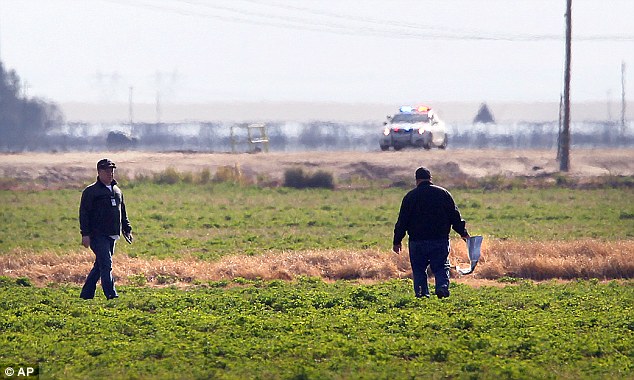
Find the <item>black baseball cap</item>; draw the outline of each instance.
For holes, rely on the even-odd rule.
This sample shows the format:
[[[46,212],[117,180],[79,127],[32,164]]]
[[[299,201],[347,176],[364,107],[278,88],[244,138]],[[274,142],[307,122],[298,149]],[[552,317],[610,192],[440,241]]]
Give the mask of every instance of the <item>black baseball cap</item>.
[[[431,179],[431,175],[430,170],[424,167],[420,167],[416,170],[415,174],[415,178],[418,180],[419,179],[427,180]]]
[[[97,169],[101,169],[116,168],[116,164],[112,161],[106,158],[99,160],[97,164]]]

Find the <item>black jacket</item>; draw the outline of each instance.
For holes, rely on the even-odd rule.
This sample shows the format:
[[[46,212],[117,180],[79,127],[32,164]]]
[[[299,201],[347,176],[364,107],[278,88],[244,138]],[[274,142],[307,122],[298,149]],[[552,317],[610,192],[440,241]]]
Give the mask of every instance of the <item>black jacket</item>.
[[[82,236],[113,235],[120,235],[121,231],[125,233],[130,233],[132,229],[127,216],[123,195],[118,186],[116,181],[112,180],[112,193],[97,177],[97,181],[83,190],[80,204],[79,213],[80,228]]]
[[[423,181],[403,198],[398,219],[395,225],[393,244],[399,245],[407,232],[411,241],[443,239],[448,239],[451,227],[460,235],[464,236],[467,232],[464,221],[450,193],[444,188],[434,185],[428,181]]]

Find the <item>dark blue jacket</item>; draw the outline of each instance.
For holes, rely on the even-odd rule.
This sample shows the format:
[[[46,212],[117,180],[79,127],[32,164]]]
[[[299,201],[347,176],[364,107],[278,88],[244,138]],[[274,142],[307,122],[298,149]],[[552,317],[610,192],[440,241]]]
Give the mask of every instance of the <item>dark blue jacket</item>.
[[[403,198],[398,219],[395,225],[393,244],[399,245],[407,232],[411,241],[443,239],[448,239],[451,227],[462,237],[467,234],[464,221],[449,191],[428,181],[423,181]]]
[[[118,186],[116,181],[112,180],[112,192],[97,178],[97,181],[83,190],[80,204],[79,215],[80,228],[82,236],[91,236],[103,235],[107,236],[116,235],[120,235],[121,231],[125,233],[130,233],[132,229],[127,216],[123,195]]]

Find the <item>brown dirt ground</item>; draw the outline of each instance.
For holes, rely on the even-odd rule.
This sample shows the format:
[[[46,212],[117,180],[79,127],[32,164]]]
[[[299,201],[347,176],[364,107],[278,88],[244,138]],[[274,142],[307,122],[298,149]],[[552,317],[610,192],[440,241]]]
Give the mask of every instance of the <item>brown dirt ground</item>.
[[[39,181],[49,187],[58,187],[92,180],[96,173],[95,164],[100,158],[107,157],[118,163],[118,175],[132,178],[140,174],[149,174],[162,171],[170,167],[182,172],[198,172],[208,168],[212,175],[221,167],[238,167],[247,178],[260,177],[273,182],[282,180],[285,169],[300,167],[307,171],[323,170],[332,173],[338,181],[356,177],[372,180],[399,181],[410,179],[418,166],[428,166],[439,182],[497,175],[508,177],[543,177],[555,174],[560,170],[555,151],[546,150],[450,150],[410,150],[395,152],[277,152],[249,154],[169,152],[165,153],[132,151],[120,152],[77,152],[0,154],[0,179],[13,179],[23,182]],[[613,149],[609,150],[575,150],[571,152],[570,176],[581,179],[607,175],[624,176],[634,176],[634,149]]]

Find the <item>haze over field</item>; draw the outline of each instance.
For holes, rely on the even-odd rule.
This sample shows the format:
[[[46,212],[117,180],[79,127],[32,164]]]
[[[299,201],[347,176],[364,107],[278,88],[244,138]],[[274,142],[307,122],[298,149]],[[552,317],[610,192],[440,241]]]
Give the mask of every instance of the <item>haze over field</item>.
[[[273,121],[296,122],[325,121],[356,123],[365,122],[374,124],[379,128],[386,116],[394,113],[402,104],[372,103],[294,102],[215,102],[213,103],[163,104],[158,112],[155,104],[133,104],[132,113],[134,122],[154,123],[158,121],[167,123],[191,121],[232,122],[266,122]],[[553,102],[500,102],[486,103],[497,122],[507,123],[520,122],[550,122],[558,120],[559,110],[558,100]],[[94,123],[127,123],[130,119],[130,103],[105,103],[99,104],[74,102],[60,104],[68,121]],[[621,104],[615,101],[609,102],[595,102],[572,103],[571,115],[572,121],[578,122],[587,121],[619,121],[621,116]],[[446,122],[463,124],[472,122],[482,103],[478,102],[444,102],[427,99],[410,104],[425,104],[435,109]],[[634,120],[634,101],[626,105],[626,120]]]
[[[558,102],[563,86],[565,0],[479,0],[426,1],[412,0],[327,1],[219,0],[214,2],[173,0],[158,3],[140,0],[79,2],[68,0],[28,1],[4,1],[0,7],[0,57],[7,67],[16,69],[26,82],[25,93],[68,105],[63,107],[72,121],[87,120],[92,111],[75,111],[71,104],[123,104],[123,110],[109,115],[117,120],[128,119],[127,104],[131,100],[136,104],[152,105],[153,113],[137,108],[139,121],[198,119],[218,120],[213,113],[202,115],[191,108],[175,117],[175,106],[190,104],[326,103],[351,105],[380,104],[389,107],[372,113],[370,107],[360,115],[368,120],[383,117],[388,108],[411,103],[429,103],[438,108],[444,104],[468,103],[475,106],[446,108],[444,113],[448,119],[470,119],[480,104],[549,103],[549,114],[533,118],[515,117],[516,111],[507,116],[513,120],[556,120]],[[627,0],[574,0],[573,8],[572,103],[598,102],[592,113],[618,118],[621,97],[621,63],[634,63],[634,2]],[[314,119],[332,119],[329,107]],[[268,112],[257,117],[276,117],[276,121],[287,116]],[[243,118],[241,112],[220,117]],[[500,106],[492,110],[507,119]],[[346,110],[343,117],[354,113]],[[248,116],[250,107],[243,110]]]
[[[215,151],[228,151],[228,130],[233,123],[269,122],[273,149],[285,151],[314,149],[375,150],[385,116],[393,113],[402,105],[429,105],[447,122],[452,147],[552,148],[556,141],[560,94],[563,86],[565,0],[518,0],[513,2],[456,0],[444,2],[403,0],[389,1],[307,1],[303,2],[234,0],[202,1],[169,0],[160,2],[103,0],[80,4],[69,0],[5,2],[0,7],[0,59],[7,70],[15,69],[22,81],[18,93],[24,99],[44,99],[59,104],[68,124],[49,129],[44,139],[23,138],[19,144],[0,143],[2,151],[100,149],[108,132],[123,130],[138,138],[140,149]],[[597,1],[575,0],[573,8],[572,125],[573,146],[632,147],[632,128],[628,120],[634,119],[634,104],[622,103],[623,90],[627,93],[627,62],[634,61],[634,29],[629,16],[634,13],[634,2],[626,0]],[[486,102],[498,123],[495,128],[472,128],[472,122],[480,106]],[[19,106],[12,119],[23,120]],[[198,123],[198,132],[192,132],[192,123]],[[163,137],[171,144],[156,143]],[[16,131],[17,121],[9,129]]]

